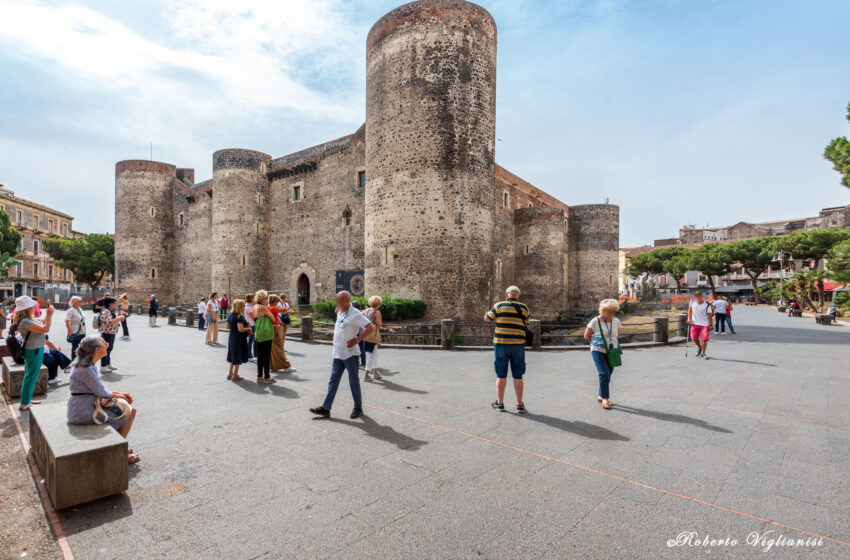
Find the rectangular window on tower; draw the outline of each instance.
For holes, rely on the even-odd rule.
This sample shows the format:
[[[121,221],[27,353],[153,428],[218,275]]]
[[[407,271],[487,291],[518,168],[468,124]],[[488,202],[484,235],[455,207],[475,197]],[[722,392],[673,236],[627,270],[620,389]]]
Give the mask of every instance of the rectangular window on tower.
[[[366,172],[364,171],[358,171],[358,184],[359,188],[365,188],[366,184]]]
[[[292,200],[295,201],[300,201],[302,197],[301,187],[302,186],[298,185],[293,187]]]

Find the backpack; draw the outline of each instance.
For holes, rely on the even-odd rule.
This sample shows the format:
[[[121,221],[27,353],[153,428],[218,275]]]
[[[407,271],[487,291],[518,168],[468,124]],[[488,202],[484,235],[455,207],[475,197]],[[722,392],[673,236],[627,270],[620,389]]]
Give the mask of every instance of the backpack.
[[[22,345],[17,339],[15,335],[18,329],[17,323],[10,328],[10,332],[6,339],[6,344],[11,356],[15,363],[20,364],[24,364],[24,347],[25,349],[30,333],[29,329]]]

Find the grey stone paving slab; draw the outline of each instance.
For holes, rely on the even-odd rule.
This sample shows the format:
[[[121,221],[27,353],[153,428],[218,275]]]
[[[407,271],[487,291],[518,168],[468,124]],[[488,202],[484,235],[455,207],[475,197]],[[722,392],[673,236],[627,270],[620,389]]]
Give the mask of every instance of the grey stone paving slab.
[[[367,416],[354,422],[348,419],[351,403],[347,382],[341,385],[331,420],[314,420],[306,410],[321,403],[329,374],[330,347],[287,342],[295,374],[276,373],[279,384],[261,387],[252,382],[254,364],[241,367],[247,382],[226,382],[225,347],[205,347],[202,333],[182,327],[146,328],[143,317],[131,317],[132,342],[117,341],[113,360],[120,370],[103,378],[106,386],[133,393],[140,411],[129,442],[143,457],[131,470],[128,492],[58,513],[77,558],[690,558],[696,553],[719,558],[754,557],[753,548],[700,550],[666,547],[667,540],[684,530],[744,538],[748,532],[776,528],[750,518],[640,486],[644,484],[847,541],[850,525],[846,496],[850,490],[850,371],[850,329],[792,320],[767,309],[746,308],[736,314],[737,336],[714,337],[708,349],[713,360],[685,359],[683,347],[628,351],[611,384],[615,410],[605,411],[596,402],[596,372],[587,353],[529,353],[525,400],[530,414],[498,413],[489,409],[495,386],[490,352],[444,352],[383,349],[381,361],[386,381],[362,384]],[[770,558],[847,558],[850,548],[832,542],[820,549],[771,551]],[[48,403],[68,400],[67,382],[47,394]],[[512,411],[513,393],[509,384],[506,401]]]

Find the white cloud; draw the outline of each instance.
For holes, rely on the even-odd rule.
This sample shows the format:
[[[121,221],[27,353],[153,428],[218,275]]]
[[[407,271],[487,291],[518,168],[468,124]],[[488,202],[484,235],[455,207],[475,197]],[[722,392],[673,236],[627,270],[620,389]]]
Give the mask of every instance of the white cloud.
[[[160,143],[197,144],[190,131],[217,122],[263,118],[270,111],[302,113],[314,118],[356,123],[362,116],[362,108],[351,101],[357,98],[347,91],[319,91],[298,78],[306,66],[312,73],[332,75],[334,83],[341,74],[355,80],[358,69],[345,60],[358,36],[345,21],[336,0],[287,0],[283,2],[207,0],[179,0],[163,4],[160,19],[171,28],[152,39],[132,27],[78,2],[56,6],[37,1],[0,0],[0,43],[6,54],[25,60],[40,59],[59,82],[54,88],[70,87],[107,100],[111,107],[74,117],[80,128],[109,137],[157,139]]]

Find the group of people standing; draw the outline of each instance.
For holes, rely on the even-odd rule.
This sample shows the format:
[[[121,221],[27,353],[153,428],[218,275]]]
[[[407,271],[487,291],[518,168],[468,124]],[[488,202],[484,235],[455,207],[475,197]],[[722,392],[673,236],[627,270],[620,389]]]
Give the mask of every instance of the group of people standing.
[[[273,384],[277,381],[269,375],[271,371],[282,371],[288,374],[295,371],[285,353],[285,339],[294,311],[288,303],[286,294],[270,294],[263,289],[256,292],[247,294],[245,298],[234,300],[226,321],[229,330],[227,360],[230,365],[227,380],[238,381],[244,379],[239,373],[239,366],[250,361],[255,361],[257,365],[257,382],[263,384]],[[204,318],[207,323],[207,344],[217,344],[218,331],[217,312],[221,305],[216,294],[212,293],[207,303]]]
[[[716,335],[725,335],[727,325],[732,335],[736,334],[731,318],[733,306],[724,296],[717,297],[712,301],[707,301],[701,292],[697,290],[689,304],[687,321],[689,326],[688,333],[689,340],[693,340],[697,346],[697,357],[709,359],[706,352],[712,326]]]

